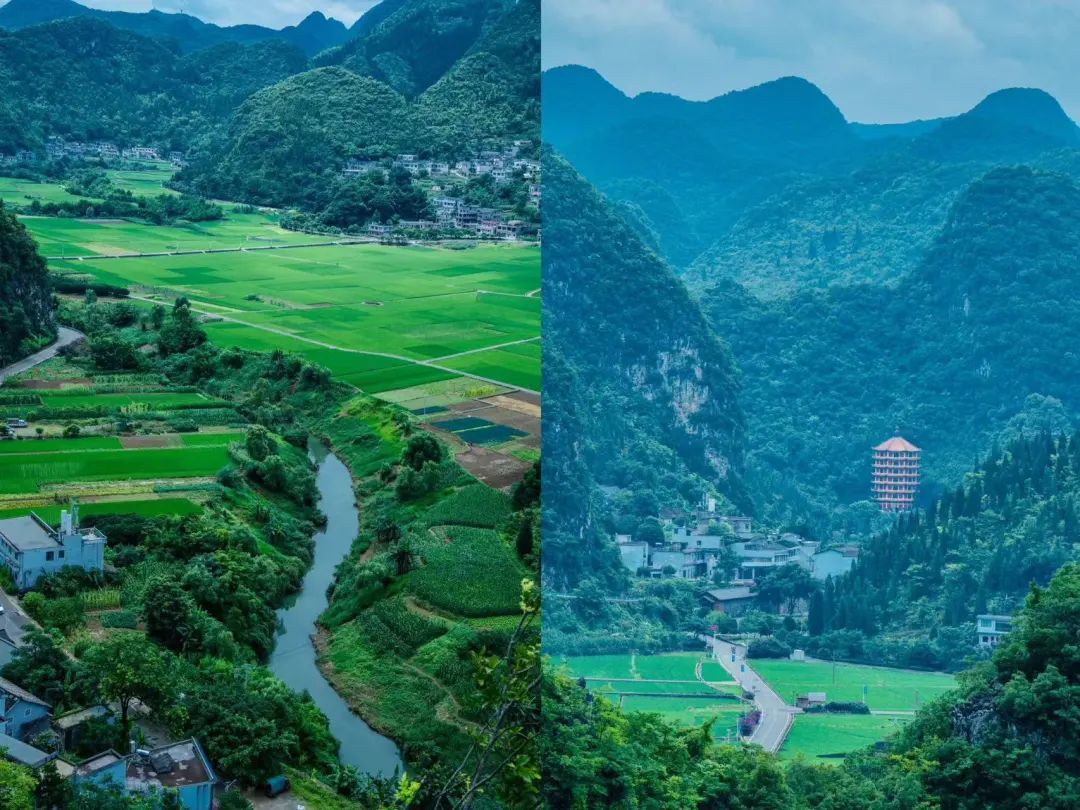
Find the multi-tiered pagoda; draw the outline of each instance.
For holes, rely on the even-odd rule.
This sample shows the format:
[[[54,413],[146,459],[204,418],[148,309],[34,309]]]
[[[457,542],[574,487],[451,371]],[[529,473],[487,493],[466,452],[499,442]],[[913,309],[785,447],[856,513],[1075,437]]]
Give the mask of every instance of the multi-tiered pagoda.
[[[914,502],[920,479],[920,448],[903,438],[898,434],[874,448],[873,495],[883,512],[907,511],[913,508]]]

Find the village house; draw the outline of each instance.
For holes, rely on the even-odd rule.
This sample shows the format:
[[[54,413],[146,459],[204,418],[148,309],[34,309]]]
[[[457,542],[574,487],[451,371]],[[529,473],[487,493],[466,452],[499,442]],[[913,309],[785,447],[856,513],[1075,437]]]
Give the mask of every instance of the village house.
[[[76,504],[71,511],[65,510],[61,514],[60,527],[55,530],[33,512],[27,516],[0,520],[0,561],[9,568],[17,587],[21,590],[31,588],[43,574],[55,573],[68,566],[83,568],[88,571],[103,571],[106,537],[95,529],[81,530],[78,524],[78,508]]]
[[[49,728],[50,707],[46,702],[10,681],[0,678],[0,732],[23,741]]]
[[[987,649],[992,649],[998,646],[1002,639],[1012,630],[1012,617],[1007,615],[989,614],[981,614],[977,616],[976,631],[976,640],[978,648]]]
[[[850,571],[857,559],[859,550],[857,546],[844,546],[819,551],[812,556],[811,573],[815,579],[823,581],[830,577],[838,577]]]
[[[25,614],[17,610],[4,610],[0,615],[0,671],[12,661],[15,651],[22,645],[25,632],[30,620]]]
[[[617,543],[618,548],[623,565],[631,572],[635,574],[649,566],[649,548],[646,542],[631,542],[628,538],[626,541]],[[629,538],[626,534],[624,537]]]
[[[113,786],[125,789],[128,762],[128,758],[111,749],[105,751],[81,761],[75,766],[72,778],[75,783],[94,784],[104,787]]]
[[[708,590],[703,598],[710,610],[732,616],[738,616],[744,614],[754,607],[756,594],[750,586],[744,585]]]
[[[150,147],[140,146],[134,146],[122,150],[121,154],[123,158],[135,160],[159,160],[160,156],[156,149]]]
[[[153,749],[140,749],[127,759],[125,783],[128,793],[147,792],[152,790],[170,789],[176,791],[181,803],[186,810],[211,810],[213,803],[213,788],[218,780],[215,772],[200,744],[194,738]]]

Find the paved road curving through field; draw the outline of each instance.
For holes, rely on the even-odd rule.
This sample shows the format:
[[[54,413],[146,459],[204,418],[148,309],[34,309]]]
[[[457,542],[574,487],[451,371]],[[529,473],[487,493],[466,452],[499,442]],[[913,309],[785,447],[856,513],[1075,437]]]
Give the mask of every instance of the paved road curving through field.
[[[56,356],[60,349],[85,339],[85,335],[76,330],[60,326],[58,330],[58,339],[48,347],[36,353],[14,363],[0,370],[0,386],[8,377],[22,373]]]
[[[774,753],[781,748],[794,721],[794,715],[800,711],[785,702],[752,668],[746,658],[746,647],[710,637],[702,636],[715,658],[745,691],[753,693],[755,706],[762,712],[761,721],[748,740]]]

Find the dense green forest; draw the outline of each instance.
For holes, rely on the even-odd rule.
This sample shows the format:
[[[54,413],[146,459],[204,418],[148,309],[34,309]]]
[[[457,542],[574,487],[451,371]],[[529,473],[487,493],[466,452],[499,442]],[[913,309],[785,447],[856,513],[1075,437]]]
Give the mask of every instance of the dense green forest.
[[[873,657],[880,662],[938,668],[958,666],[971,652],[975,616],[980,613],[1012,614],[1019,608],[1031,583],[1046,585],[1057,570],[1075,559],[1080,530],[1077,512],[1080,496],[1080,434],[1052,434],[1046,430],[1016,438],[1003,449],[996,449],[953,491],[945,493],[923,511],[906,514],[890,529],[872,537],[850,575],[828,582],[823,592],[811,602],[809,626],[817,638],[808,644],[817,655],[857,658]]]
[[[1080,244],[1080,191],[1068,176],[1022,168],[994,169],[967,188],[952,207],[944,227],[919,266],[892,288],[866,284],[802,293],[780,301],[762,302],[731,282],[720,282],[702,293],[701,301],[717,331],[729,341],[743,374],[751,442],[749,463],[790,506],[822,531],[844,516],[832,513],[836,503],[851,504],[869,497],[870,448],[898,426],[924,451],[925,496],[932,497],[940,486],[957,484],[965,470],[1013,423],[1051,419],[1067,426],[1080,401],[1073,349],[1080,325],[1069,303],[1077,293],[1073,259]]]
[[[35,243],[23,225],[0,203],[0,368],[28,354],[52,340],[56,333],[51,292],[45,262],[37,252]]]
[[[385,15],[359,37],[321,56],[317,61],[324,65],[340,65],[360,74],[375,78],[409,97],[417,96],[444,76],[474,45],[491,26],[514,5],[513,0],[416,0],[385,9]]]
[[[1080,803],[1075,706],[1080,677],[1075,641],[1080,629],[1080,565],[1063,567],[1045,589],[1032,588],[1012,634],[990,660],[962,674],[959,688],[920,710],[912,723],[888,741],[886,750],[858,752],[836,765],[814,765],[801,758],[785,766],[756,748],[720,746],[713,741],[710,726],[680,730],[655,715],[624,713],[603,697],[557,673],[546,676],[544,690],[544,789],[547,806],[554,808],[621,807],[682,808],[686,807],[865,810],[1036,808],[1064,810]]]
[[[304,54],[282,42],[224,46],[182,56],[160,43],[91,18],[77,18],[12,32],[0,30],[0,152],[11,153],[19,149],[40,149],[50,135],[72,140],[109,140],[121,145],[142,144],[187,151],[221,124],[222,117],[253,92],[305,68]]]

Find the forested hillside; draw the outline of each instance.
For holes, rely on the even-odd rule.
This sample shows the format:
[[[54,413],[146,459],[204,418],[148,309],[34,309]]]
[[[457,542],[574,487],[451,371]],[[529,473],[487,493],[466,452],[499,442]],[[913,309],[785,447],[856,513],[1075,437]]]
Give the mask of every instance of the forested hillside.
[[[213,48],[184,58],[159,42],[130,33],[94,19],[72,19],[15,32],[0,31],[0,152],[40,148],[50,135],[72,140],[110,140],[124,145],[140,143],[185,151],[220,125],[224,116],[251,93],[305,68],[305,58],[296,48],[279,42]]]
[[[833,504],[862,500],[869,496],[870,448],[899,425],[923,449],[927,495],[941,482],[955,482],[1006,426],[1027,408],[1030,394],[1056,398],[1069,415],[1080,405],[1078,361],[1071,348],[1080,336],[1080,323],[1070,303],[1079,292],[1073,259],[1080,248],[1080,189],[1065,175],[1016,168],[994,170],[970,186],[952,207],[945,227],[918,268],[893,288],[865,285],[806,292],[781,301],[761,302],[729,282],[705,290],[700,299],[715,329],[730,342],[743,373],[752,465],[779,473],[771,488],[785,487],[789,507],[815,514],[819,526],[827,525]],[[797,505],[799,492],[811,501]]]
[[[545,108],[545,140],[556,146],[585,177],[614,199],[637,205],[656,234],[662,254],[677,266],[685,266],[735,224],[743,212],[801,176],[835,174],[867,148],[848,128],[841,113],[816,86],[791,76],[701,103],[650,92],[628,99],[593,71],[571,65],[544,73],[545,95],[553,101]]]
[[[55,336],[56,329],[53,315],[52,298],[45,262],[25,228],[14,216],[6,212],[0,202],[0,368],[29,353]]]
[[[997,449],[966,477],[965,484],[945,493],[924,510],[902,517],[891,529],[872,538],[851,573],[829,584],[811,604],[810,630],[821,638],[815,642],[844,657],[864,657],[865,637],[876,637],[874,655],[890,658],[892,663],[937,667],[956,667],[971,653],[970,640],[974,634],[974,617],[981,612],[1009,615],[1017,611],[1032,582],[1045,586],[1060,567],[1077,560],[1077,544],[1080,540],[1080,434],[1054,436],[1046,431],[1013,440],[1005,449]]]
[[[355,42],[358,48],[370,41],[372,48],[400,47],[400,51],[380,50],[379,64],[397,66],[414,78],[404,81],[338,52],[318,61],[323,66],[264,89],[236,111],[221,137],[209,142],[180,179],[200,193],[275,205],[295,205],[312,210],[328,203],[336,175],[350,158],[384,158],[404,151],[451,159],[462,157],[487,140],[539,139],[539,0],[509,4],[501,16],[494,14],[503,4],[467,3],[460,9],[456,0],[420,0],[406,4]],[[400,61],[443,52],[439,36],[462,35],[460,15],[466,8],[478,14],[483,6],[483,21],[465,26],[470,33],[462,47],[463,58],[403,68]],[[428,24],[434,26],[419,39],[408,32]]]
[[[649,498],[698,498],[705,480],[738,499],[744,422],[737,401],[739,383],[730,355],[713,334],[681,283],[664,263],[561,158],[549,153],[545,159],[545,326],[544,361],[547,404],[545,414],[545,576],[548,587],[571,588],[592,577],[615,589],[623,588],[626,575],[599,520],[605,506],[597,485],[641,493]]]
[[[408,141],[409,112],[405,99],[385,84],[334,66],[308,71],[258,92],[237,111],[222,138],[180,175],[183,182],[193,177],[193,185],[201,194],[265,204],[312,204],[308,195],[326,192],[350,156],[380,156],[402,150]]]
[[[406,96],[417,96],[444,76],[514,4],[512,0],[414,0],[385,10],[388,14],[373,24],[368,24],[362,36],[325,55],[319,60],[320,64],[335,64],[382,81]]]

